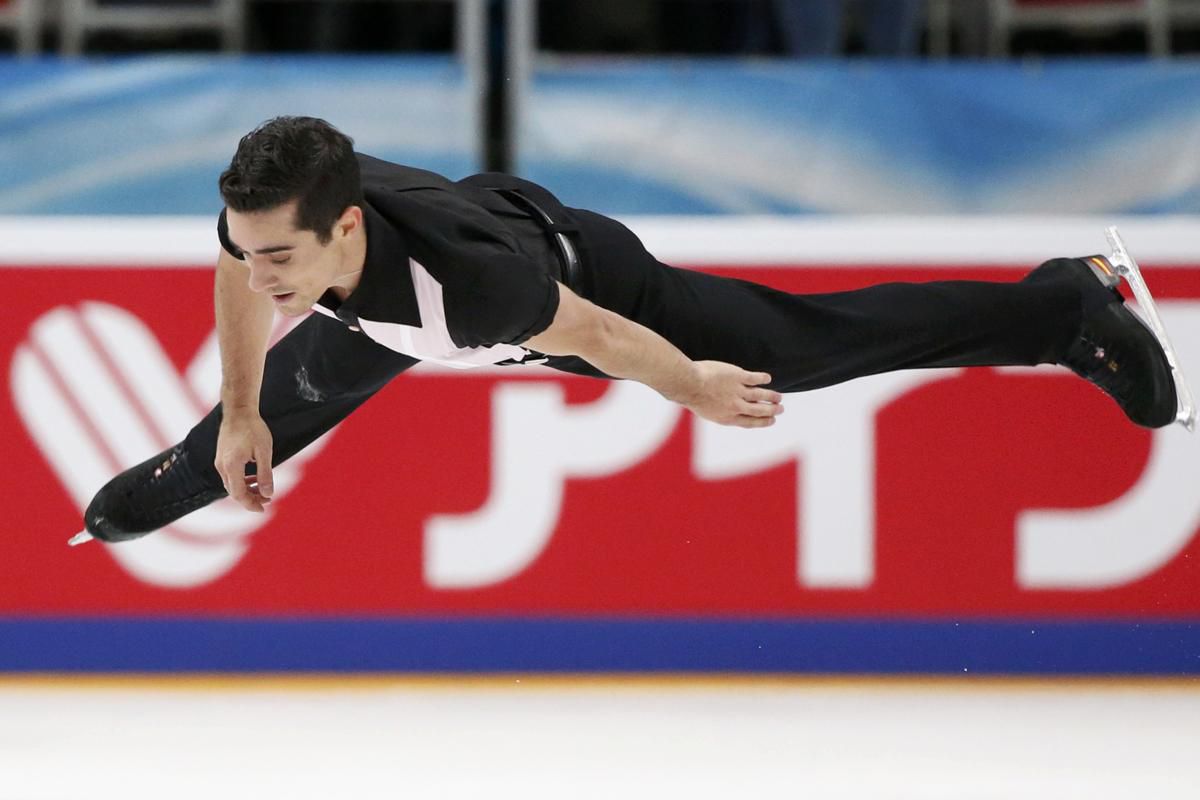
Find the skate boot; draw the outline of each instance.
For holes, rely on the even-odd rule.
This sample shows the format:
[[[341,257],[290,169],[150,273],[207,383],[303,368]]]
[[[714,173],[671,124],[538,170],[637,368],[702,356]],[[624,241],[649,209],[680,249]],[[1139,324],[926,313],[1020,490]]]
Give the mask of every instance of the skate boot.
[[[1028,281],[1065,280],[1075,283],[1081,289],[1082,321],[1078,333],[1058,362],[1098,387],[1115,400],[1130,420],[1144,427],[1159,428],[1178,421],[1190,430],[1194,427],[1195,413],[1188,390],[1150,296],[1135,264],[1125,251],[1113,228],[1109,233],[1114,248],[1113,256],[1091,256],[1080,259],[1057,259],[1042,265],[1028,276]],[[1156,328],[1144,322],[1127,306],[1116,288],[1123,276],[1129,281],[1143,310],[1157,324]]]
[[[1196,409],[1190,389],[1177,355],[1158,312],[1157,306],[1143,278],[1139,266],[1127,250],[1116,227],[1111,226],[1106,229],[1106,237],[1111,248],[1107,261],[1117,274],[1127,282],[1141,310],[1145,325],[1156,338],[1171,369],[1178,404],[1174,420],[1191,432],[1195,430],[1196,418]]]
[[[93,537],[110,543],[134,539],[161,528],[190,513],[226,496],[224,488],[218,483],[215,489],[203,478],[191,460],[185,445],[181,443],[115,476],[95,495],[84,515],[86,530],[70,541],[74,545]]]

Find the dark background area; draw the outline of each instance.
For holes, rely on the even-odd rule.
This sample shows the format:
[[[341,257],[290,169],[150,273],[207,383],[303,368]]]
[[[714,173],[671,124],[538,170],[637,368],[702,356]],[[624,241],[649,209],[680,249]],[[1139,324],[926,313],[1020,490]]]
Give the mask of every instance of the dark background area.
[[[771,0],[543,0],[538,4],[540,49],[564,53],[603,53],[607,54],[788,57],[777,11]],[[455,6],[449,2],[374,0],[250,0],[247,19],[247,51],[257,53],[302,52],[378,53],[448,51],[454,47]],[[1144,32],[1133,25],[1089,32],[1054,29],[1016,31],[1010,41],[1013,56],[1060,55],[1144,55],[1149,47]],[[88,37],[88,53],[126,53],[152,51],[203,51],[220,49],[217,35],[203,32],[129,33],[100,32]],[[951,36],[951,56],[982,56],[963,35],[963,28],[976,23],[967,7],[955,4],[956,27]],[[840,54],[853,56],[864,54],[861,20],[853,6],[848,11]],[[1200,25],[1188,28],[1175,25],[1171,51],[1177,54],[1200,53]],[[503,2],[490,1],[495,30],[503,23]],[[57,40],[53,24],[44,36],[45,52],[54,52]],[[917,47],[917,56],[929,55],[928,33],[922,31]],[[4,32],[0,40],[11,46],[12,34]]]

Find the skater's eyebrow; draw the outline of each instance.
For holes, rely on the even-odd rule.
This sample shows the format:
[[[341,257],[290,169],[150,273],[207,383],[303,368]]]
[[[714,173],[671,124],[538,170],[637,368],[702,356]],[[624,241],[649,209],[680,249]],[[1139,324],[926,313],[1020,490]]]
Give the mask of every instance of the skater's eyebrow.
[[[230,244],[236,249],[241,252],[252,252],[256,254],[270,254],[295,249],[294,245],[276,245],[252,251],[248,251],[241,247],[233,240],[229,239]]]

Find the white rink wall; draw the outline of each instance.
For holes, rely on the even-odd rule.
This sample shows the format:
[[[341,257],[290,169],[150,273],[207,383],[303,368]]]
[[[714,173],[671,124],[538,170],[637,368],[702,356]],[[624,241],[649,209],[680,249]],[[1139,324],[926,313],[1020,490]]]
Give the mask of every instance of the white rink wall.
[[[277,798],[604,798],[804,798],[847,800],[947,800],[1195,798],[1200,782],[1195,725],[1200,716],[1200,681],[1074,681],[732,679],[416,678],[327,677],[311,679],[11,679],[0,683],[0,797],[10,800]]]
[[[1050,215],[971,215],[943,216],[859,215],[797,215],[789,216],[635,216],[621,218],[660,260],[685,266],[852,265],[874,264],[927,266],[977,264],[1033,266],[1049,258],[1107,252],[1104,228],[1117,225],[1135,259],[1154,266],[1194,265],[1200,262],[1200,220],[1192,216]],[[218,252],[215,218],[158,216],[0,216],[0,265],[23,266],[179,266],[211,268]]]

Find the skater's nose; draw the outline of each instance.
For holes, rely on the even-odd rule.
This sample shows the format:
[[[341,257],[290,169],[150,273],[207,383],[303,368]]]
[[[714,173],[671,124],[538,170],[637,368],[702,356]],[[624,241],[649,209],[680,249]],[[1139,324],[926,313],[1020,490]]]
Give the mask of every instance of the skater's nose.
[[[249,269],[249,288],[256,292],[265,292],[270,290],[278,284],[278,273],[270,264],[269,260],[252,256],[248,259]]]

